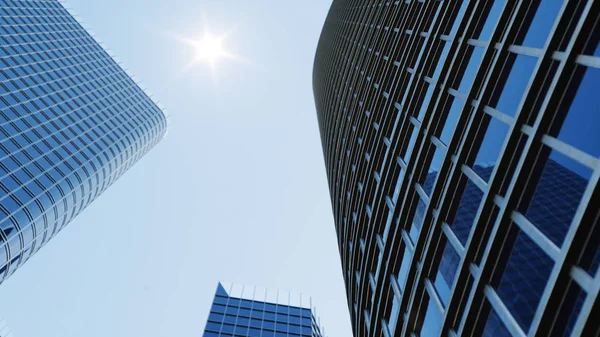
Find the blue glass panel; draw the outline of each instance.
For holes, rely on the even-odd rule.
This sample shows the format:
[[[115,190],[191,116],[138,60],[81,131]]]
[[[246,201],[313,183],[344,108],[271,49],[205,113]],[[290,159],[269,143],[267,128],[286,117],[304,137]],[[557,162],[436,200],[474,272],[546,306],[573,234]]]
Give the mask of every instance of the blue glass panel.
[[[443,48],[437,63],[433,74],[431,77],[436,80],[437,80],[440,73],[443,67],[447,60],[446,59],[448,55],[450,48],[452,44],[451,42],[447,42],[442,40],[440,43],[440,47],[444,47]],[[421,115],[421,113],[418,114]]]
[[[469,179],[465,175],[462,179],[468,179],[463,193],[454,219],[450,224],[450,226],[457,237],[462,244],[466,245],[469,236],[480,204],[483,198],[483,192]],[[485,168],[476,166],[474,170],[478,173],[487,171],[491,171],[492,168]]]
[[[452,104],[440,136],[439,139],[447,145],[449,144],[450,138],[454,132],[455,128],[457,124],[463,108],[464,101],[458,98],[454,97]]]
[[[520,326],[526,332],[528,331],[546,285],[554,264],[553,260],[549,257],[523,232],[519,231],[517,235],[506,267],[497,290],[499,296]],[[517,230],[516,225],[513,224],[513,230]]]
[[[401,289],[404,290],[405,285],[408,274],[410,268],[410,264],[412,257],[412,253],[406,248],[405,247],[404,252],[402,259],[400,270],[399,269],[397,280],[398,278],[398,283]]]
[[[448,35],[453,36],[455,35],[457,31],[461,21],[463,19],[466,9],[468,5],[469,1],[462,1],[462,3],[452,27],[451,30]]]
[[[538,60],[536,57],[521,55],[517,55],[511,69],[506,82],[503,88],[498,102],[496,105],[496,109],[510,116],[514,116],[518,108],[522,98],[529,83]]]
[[[403,157],[404,161],[408,162],[414,147],[419,130],[414,125],[410,124],[409,129],[407,133],[411,135],[408,141],[407,147],[405,153]]]
[[[399,313],[400,305],[399,301],[396,296],[394,296],[392,304],[392,308],[390,314],[388,322],[388,329],[392,336],[395,334],[396,324],[397,324],[400,312]]]
[[[441,328],[442,314],[438,309],[430,298],[427,309],[421,330],[420,337],[435,337],[439,336]]]
[[[434,85],[430,85],[429,83],[425,82],[425,86],[424,89],[426,89],[426,92],[422,103],[418,113],[417,118],[419,121],[423,121],[424,116],[428,106],[430,103],[432,104],[431,100],[435,87]]]
[[[560,0],[542,0],[538,7],[524,40],[523,45],[530,47],[543,48],[564,1]],[[534,7],[536,2],[531,2]]]
[[[432,144],[432,148],[436,150],[435,151],[430,167],[428,171],[428,174],[423,184],[423,188],[426,193],[431,196],[431,194],[443,160],[446,152],[444,149],[437,148],[436,146]]]
[[[600,69],[592,68],[587,69],[566,117],[561,128],[557,138],[567,143],[596,157],[600,157],[600,132],[597,131],[600,127],[600,96],[597,91],[600,86]]]
[[[447,241],[447,240],[444,236],[440,247],[444,247],[442,258],[434,279],[434,285],[441,301],[446,306],[447,306],[458,267],[461,259],[457,252],[454,249]]]
[[[591,176],[591,169],[582,166],[556,151],[553,150],[542,172],[533,197],[525,215],[532,223],[558,246],[561,246],[563,242],[588,183],[587,179],[580,176],[576,171],[581,172],[587,172]],[[579,170],[573,170],[574,167],[579,167]]]
[[[486,117],[489,121],[489,123],[477,155],[475,161],[475,166],[486,167],[488,171],[494,168],[497,162],[510,127],[506,124],[492,117]],[[485,174],[484,180],[489,180],[489,175]]]
[[[423,222],[426,209],[426,204],[419,198],[417,206],[413,220],[409,228],[408,229],[408,233],[410,237],[414,244],[416,244]]]
[[[470,46],[467,48],[472,49],[472,53],[469,60],[464,72],[459,86],[457,89],[460,92],[466,94],[469,90],[474,79],[484,54],[485,49],[480,47],[474,47]],[[466,62],[463,59],[462,62]]]
[[[511,336],[511,334],[500,320],[495,311],[491,310],[490,311],[486,324],[484,328],[483,337],[507,337]],[[488,303],[486,307],[491,307]]]
[[[485,23],[478,37],[474,37],[480,40],[487,41],[490,39],[492,32],[496,25],[505,4],[505,0],[494,0],[492,7],[486,17]]]

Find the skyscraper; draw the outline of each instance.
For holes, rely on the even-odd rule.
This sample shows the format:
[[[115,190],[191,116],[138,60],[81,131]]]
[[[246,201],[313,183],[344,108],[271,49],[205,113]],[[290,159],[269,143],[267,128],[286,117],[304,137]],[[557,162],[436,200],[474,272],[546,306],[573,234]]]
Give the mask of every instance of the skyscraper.
[[[0,0],[0,282],[10,275],[136,162],[162,138],[166,130],[166,118],[157,106],[58,1],[22,1]]]
[[[596,1],[384,1],[334,0],[320,38],[315,60],[313,86],[350,313],[355,336],[499,336],[596,335],[600,330],[598,293],[600,286],[599,262],[600,238],[600,132],[600,98],[597,89],[600,85],[600,4]]]
[[[317,320],[309,298],[288,293],[238,285],[226,285],[219,283],[209,315],[203,337],[231,336],[248,337],[323,337],[322,332]]]

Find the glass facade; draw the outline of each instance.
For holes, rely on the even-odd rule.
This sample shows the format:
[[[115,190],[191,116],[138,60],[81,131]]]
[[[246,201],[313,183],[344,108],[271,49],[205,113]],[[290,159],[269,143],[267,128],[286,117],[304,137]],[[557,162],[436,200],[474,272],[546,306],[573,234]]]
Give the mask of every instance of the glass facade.
[[[334,0],[317,47],[313,76],[313,87],[353,330],[356,336],[594,336],[600,333],[598,293],[600,289],[600,132],[600,94],[600,8],[597,1],[438,1]]]
[[[166,119],[162,112],[144,92],[88,33],[58,1],[24,1],[0,0],[0,283],[9,276],[158,142],[166,132]]]
[[[322,332],[310,303],[310,299],[305,299],[304,304],[301,296],[294,296],[280,292],[272,292],[262,289],[235,285],[225,286],[219,283],[209,315],[203,337],[221,337],[225,336],[252,337],[323,337]]]

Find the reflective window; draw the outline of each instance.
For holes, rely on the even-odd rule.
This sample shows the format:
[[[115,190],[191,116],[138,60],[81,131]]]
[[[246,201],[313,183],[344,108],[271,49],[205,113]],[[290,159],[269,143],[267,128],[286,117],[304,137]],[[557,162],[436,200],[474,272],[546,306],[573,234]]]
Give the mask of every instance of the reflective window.
[[[597,91],[600,86],[600,69],[592,68],[588,68],[586,71],[578,90],[565,118],[557,138],[600,159],[600,132],[597,131],[600,126],[600,96]]]
[[[447,306],[451,291],[461,258],[452,246],[452,245],[448,243],[446,238],[444,236],[439,247],[443,247],[443,252],[442,257],[433,281],[434,286],[442,303]]]
[[[543,48],[560,10],[563,4],[563,0],[543,0],[540,2],[531,2],[530,6],[534,8],[537,4],[537,9],[531,22],[523,43],[524,46],[540,48]]]
[[[502,92],[496,105],[496,109],[509,116],[515,116],[517,110],[529,83],[537,62],[537,58],[524,55],[511,55],[510,59],[506,61],[508,66],[515,58],[513,64],[507,68],[508,76],[506,82],[502,88]]]
[[[535,191],[525,215],[534,225],[559,247],[561,246],[567,233],[588,183],[588,180],[575,172],[587,172],[588,178],[591,174],[591,170],[581,165],[556,151],[552,151],[551,155],[544,167],[536,187]]]
[[[460,200],[456,214],[452,222],[450,222],[450,226],[461,243],[465,246],[469,236],[480,204],[483,198],[483,192],[469,179],[465,176],[462,177],[466,180],[466,186]],[[484,167],[475,167],[476,173],[490,171],[494,168]]]
[[[485,18],[485,23],[478,37],[474,37],[480,40],[487,41],[491,38],[491,35],[494,29],[501,14],[505,4],[505,0],[495,0],[488,14],[484,16]]]
[[[439,173],[440,168],[446,152],[444,149],[437,148],[433,143],[430,148],[435,150],[428,172],[427,176],[422,186],[425,192],[429,195],[431,195],[436,179]]]
[[[490,122],[489,123],[476,157],[474,167],[482,174],[482,178],[489,181],[489,178],[496,163],[499,159],[500,154],[509,130],[509,126],[505,123],[501,122],[494,118],[489,116],[483,117]],[[487,171],[484,174],[483,171]]]
[[[486,302],[486,306],[490,311],[484,328],[483,337],[505,337],[512,336],[508,330],[505,326],[501,321],[493,309],[492,309],[490,304]]]
[[[513,224],[511,232],[514,245],[510,251],[510,255],[497,290],[499,296],[520,326],[526,332],[528,331],[554,264],[553,260],[544,253],[535,242]],[[510,246],[510,241],[506,245]]]
[[[464,94],[468,93],[469,89],[470,89],[480,64],[482,60],[485,49],[480,47],[467,46],[468,50],[465,57],[469,57],[468,62],[461,79],[460,85],[456,89],[460,92]],[[463,58],[462,63],[466,62]]]
[[[454,132],[455,128],[457,124],[462,111],[464,105],[464,101],[458,98],[454,97],[452,103],[452,104],[440,136],[439,139],[447,145],[450,143],[450,138]]]
[[[424,320],[421,329],[420,333],[420,337],[435,337],[439,336],[441,328],[442,317],[442,313],[438,309],[430,298]]]
[[[405,247],[404,252],[402,258],[401,266],[397,277],[398,283],[401,289],[404,290],[405,285],[409,270],[412,257],[412,253]]]

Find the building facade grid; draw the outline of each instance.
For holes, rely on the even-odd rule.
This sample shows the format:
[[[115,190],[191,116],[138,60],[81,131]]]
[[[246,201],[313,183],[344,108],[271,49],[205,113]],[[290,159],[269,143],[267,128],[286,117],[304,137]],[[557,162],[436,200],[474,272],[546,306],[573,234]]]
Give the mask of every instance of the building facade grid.
[[[203,336],[210,337],[323,337],[322,330],[315,315],[315,310],[311,306],[311,301],[308,297],[303,300],[302,295],[292,297],[291,293],[280,292],[238,285],[219,283],[210,311]],[[233,290],[240,290],[238,293]]]
[[[62,5],[59,1],[0,0],[0,284],[156,144],[166,133],[166,118],[160,109]]]
[[[592,88],[600,84],[599,1],[381,1],[335,0],[332,5],[318,47],[314,71],[314,91],[349,305],[355,335],[473,335],[594,335],[599,323],[591,319],[598,310],[598,211],[599,141],[596,131],[600,123]],[[522,310],[503,293],[511,263],[516,263],[518,247],[536,247],[526,254],[536,254],[548,274],[528,276],[539,297],[527,299]],[[560,200],[560,193],[551,198],[542,196],[554,190],[545,176],[572,178],[572,192],[563,184],[568,200]],[[550,228],[537,214],[545,211],[567,224]],[[545,205],[559,199],[560,210]],[[570,130],[586,134],[576,138]],[[556,169],[557,162],[568,171]]]

